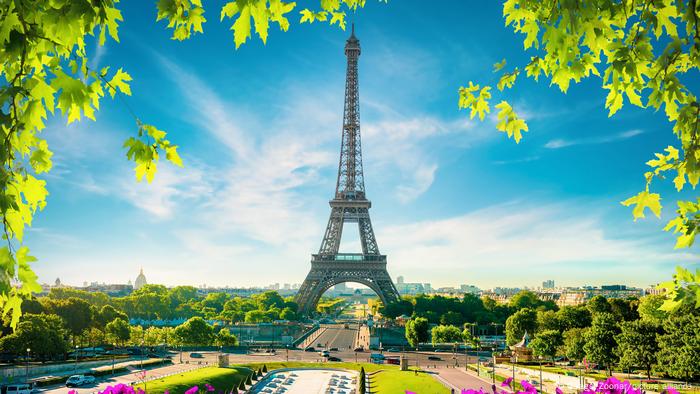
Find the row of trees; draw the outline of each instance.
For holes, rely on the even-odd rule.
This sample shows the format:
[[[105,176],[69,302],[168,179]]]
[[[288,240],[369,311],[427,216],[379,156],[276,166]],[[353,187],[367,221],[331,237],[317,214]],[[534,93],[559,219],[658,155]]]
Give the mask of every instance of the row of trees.
[[[557,310],[555,302],[540,300],[537,295],[529,291],[522,291],[512,297],[508,304],[501,304],[489,297],[481,297],[471,294],[464,294],[464,298],[447,297],[436,295],[427,296],[423,294],[415,296],[403,297],[400,301],[383,306],[379,311],[384,317],[393,318],[403,315],[426,318],[432,324],[452,325],[460,326],[466,323],[474,323],[480,325],[498,324],[503,325],[508,317],[515,312],[523,308],[529,308],[537,310]]]
[[[238,338],[227,328],[210,325],[200,317],[194,317],[175,327],[145,327],[129,325],[128,320],[118,317],[105,325],[103,330],[94,327],[87,330],[83,334],[85,341],[90,347],[115,345],[121,347],[130,346],[151,347],[164,345],[169,346],[234,346],[238,344]],[[22,355],[29,349],[32,357],[43,360],[62,358],[73,348],[70,344],[70,331],[65,322],[60,316],[53,314],[34,314],[24,313],[14,332],[0,338],[0,352],[18,355]]]
[[[514,311],[505,318],[505,333],[507,345],[512,345],[520,341],[527,332],[531,340],[529,346],[535,356],[548,360],[563,358],[578,362],[585,360],[603,367],[610,373],[614,367],[624,370],[637,369],[644,370],[649,377],[653,373],[661,373],[675,378],[691,380],[700,378],[700,369],[696,368],[700,360],[700,311],[687,305],[670,313],[658,308],[666,301],[662,295],[651,295],[640,298],[621,299],[596,296],[583,305],[558,308],[545,302],[537,302],[534,293],[522,292],[501,307]],[[468,295],[462,300],[446,301],[437,297],[419,297],[401,300],[403,305],[413,304],[413,314],[405,328],[406,337],[411,347],[424,342],[440,343],[466,343],[475,345],[479,325],[498,324],[498,320],[469,322],[460,309],[465,303],[474,304],[473,297]],[[425,299],[429,302],[443,303],[448,306],[438,318],[431,319],[421,315],[414,302],[418,299]],[[457,314],[464,320],[446,318]],[[483,305],[487,305],[488,300],[483,300]]]
[[[276,291],[269,291],[246,298],[234,296],[221,292],[210,293],[205,296],[199,295],[196,288],[189,286],[180,286],[168,288],[162,285],[148,284],[125,297],[111,297],[106,294],[97,292],[93,293],[70,288],[53,288],[46,298],[57,300],[80,299],[96,307],[110,306],[122,311],[131,318],[154,320],[188,319],[192,317],[198,316],[208,320],[220,320],[230,322],[249,322],[254,323],[278,320],[298,320],[298,306],[290,299],[283,298]]]

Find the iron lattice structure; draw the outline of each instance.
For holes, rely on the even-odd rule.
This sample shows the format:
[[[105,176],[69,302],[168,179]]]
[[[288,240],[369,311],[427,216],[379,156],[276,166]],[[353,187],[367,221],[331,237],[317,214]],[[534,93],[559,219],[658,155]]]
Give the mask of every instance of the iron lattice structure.
[[[353,25],[352,33],[345,45],[347,64],[344,113],[340,157],[335,196],[330,202],[331,212],[327,227],[318,254],[312,254],[311,269],[295,298],[301,312],[306,315],[314,310],[322,294],[331,287],[339,283],[354,282],[366,285],[376,293],[384,304],[399,300],[399,295],[386,269],[386,255],[380,254],[373,230],[369,214],[371,203],[366,197],[362,162],[359,109],[358,61],[361,50],[359,41],[355,36]],[[339,253],[340,244],[344,223],[358,222],[362,253]]]

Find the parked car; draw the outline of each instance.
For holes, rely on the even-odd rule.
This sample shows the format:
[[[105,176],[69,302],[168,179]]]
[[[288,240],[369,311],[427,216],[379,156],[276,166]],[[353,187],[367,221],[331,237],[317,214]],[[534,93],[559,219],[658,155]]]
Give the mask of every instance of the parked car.
[[[364,350],[365,349],[361,346],[359,347],[354,348],[354,351],[357,352],[363,352]]]
[[[387,348],[387,352],[400,352],[401,350],[397,348],[393,347],[388,349]]]
[[[328,350],[331,351],[338,351],[340,350],[336,347],[332,347]]]
[[[28,384],[12,384],[2,387],[2,394],[31,394],[34,390],[33,384]]]
[[[303,350],[306,352],[314,352],[316,351],[314,347],[308,347]]]
[[[323,357],[330,357],[330,352],[326,350],[324,350],[319,352],[319,355]]]
[[[79,387],[85,385],[91,384],[95,382],[95,377],[90,375],[72,375],[67,379],[66,383],[66,387]]]
[[[199,353],[194,352],[189,354],[190,358],[204,358],[204,356],[203,355]]]
[[[370,358],[374,361],[383,361],[385,358],[386,357],[382,354],[378,353],[372,353],[370,356]]]
[[[440,358],[442,357],[435,356],[428,356],[428,360],[439,361],[443,360]]]
[[[342,361],[339,357],[331,356],[332,357],[328,357],[327,360],[328,361],[334,362],[338,362]]]

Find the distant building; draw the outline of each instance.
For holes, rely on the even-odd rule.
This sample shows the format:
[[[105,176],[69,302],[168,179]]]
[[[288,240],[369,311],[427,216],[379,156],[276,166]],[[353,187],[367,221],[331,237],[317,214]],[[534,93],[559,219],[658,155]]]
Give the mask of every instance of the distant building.
[[[135,280],[133,288],[137,290],[141,288],[148,283],[147,282],[147,281],[142,269],[141,269],[139,274]]]
[[[460,291],[463,293],[473,294],[477,295],[481,293],[481,289],[473,285],[469,285],[464,284],[460,285]]]
[[[624,285],[602,285],[601,288],[602,290],[607,291],[622,291],[627,290],[627,287]]]
[[[555,284],[553,279],[552,281],[551,279],[549,280],[545,280],[542,284],[542,288],[545,289],[553,289],[555,288]]]
[[[425,293],[431,293],[433,291],[432,286],[430,283],[424,283],[423,285]]]
[[[404,277],[402,276],[398,276],[396,282],[398,284],[403,284],[404,282]]]

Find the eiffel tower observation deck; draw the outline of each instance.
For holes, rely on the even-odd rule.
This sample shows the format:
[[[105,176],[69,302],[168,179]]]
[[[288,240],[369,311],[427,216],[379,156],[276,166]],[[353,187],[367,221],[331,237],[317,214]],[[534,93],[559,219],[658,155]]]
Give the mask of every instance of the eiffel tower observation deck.
[[[371,203],[366,197],[362,161],[360,126],[358,70],[358,60],[361,52],[360,43],[354,33],[354,24],[351,35],[346,41],[345,50],[347,65],[341,149],[335,193],[334,197],[330,202],[331,212],[327,227],[318,253],[312,255],[311,270],[302,284],[296,298],[300,311],[305,314],[313,312],[322,294],[331,287],[339,283],[352,282],[366,285],[376,293],[384,304],[399,300],[399,295],[386,269],[386,255],[381,254],[374,234],[369,214]],[[344,223],[358,223],[362,253],[340,253],[339,249]]]

